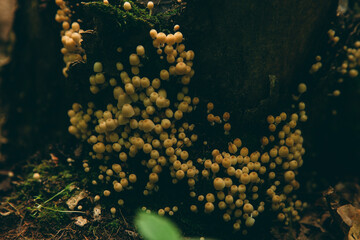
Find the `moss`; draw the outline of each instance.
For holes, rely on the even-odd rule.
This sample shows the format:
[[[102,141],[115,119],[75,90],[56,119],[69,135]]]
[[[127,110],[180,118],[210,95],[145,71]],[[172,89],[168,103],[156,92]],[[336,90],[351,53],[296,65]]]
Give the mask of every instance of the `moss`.
[[[55,206],[53,207],[47,207],[42,209],[42,210],[35,214],[33,213],[32,217],[36,218],[41,224],[63,224],[68,223],[70,218],[68,213],[66,213],[67,209],[64,207],[59,207]],[[35,210],[33,209],[28,209],[33,211]],[[65,212],[60,212],[63,211]]]
[[[29,195],[42,196],[50,196],[60,191],[67,185],[72,182],[74,178],[74,174],[67,166],[61,165],[56,166],[51,160],[43,160],[39,165],[35,165],[29,162],[24,170],[26,173],[26,177],[23,182],[17,186],[18,192],[17,190],[18,195],[15,197],[21,198],[25,198]],[[34,173],[40,173],[40,181],[33,178]]]
[[[161,30],[166,30],[168,27],[168,19],[173,16],[180,12],[180,8],[176,7],[165,12],[154,15],[150,15],[147,9],[140,7],[132,1],[128,1],[131,3],[132,7],[131,11],[126,11],[114,5],[109,4],[105,4],[102,2],[94,2],[84,3],[84,10],[89,13],[96,17],[103,19],[107,19],[109,18],[115,21],[120,29],[123,31],[141,25],[146,26],[152,28],[156,27]]]
[[[80,183],[73,182],[74,179],[80,179],[80,175],[70,170],[70,167],[62,161],[56,162],[52,159],[48,160],[41,160],[40,164],[37,164],[37,159],[34,159],[27,162],[27,164],[21,170],[24,177],[23,179],[21,175],[19,180],[15,182],[14,190],[10,196],[2,199],[2,202],[7,202],[14,205],[20,213],[25,215],[28,214],[40,222],[47,223],[66,223],[69,219],[67,206],[65,202],[73,195],[73,190],[76,185],[81,187]],[[33,177],[34,173],[38,173],[40,175],[40,179],[36,179]]]
[[[113,220],[109,222],[104,226],[111,231],[115,232],[116,231],[118,230],[123,223],[120,219],[113,219]]]

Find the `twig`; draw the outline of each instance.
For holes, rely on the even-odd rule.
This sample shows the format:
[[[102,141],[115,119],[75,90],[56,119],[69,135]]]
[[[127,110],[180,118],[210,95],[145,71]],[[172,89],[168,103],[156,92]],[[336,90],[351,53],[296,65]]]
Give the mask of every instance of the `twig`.
[[[79,213],[84,214],[86,213],[82,211],[78,211],[64,210],[58,210],[53,208],[42,206],[42,208],[53,211],[57,212],[68,213]]]
[[[120,214],[122,217],[122,218],[124,221],[126,225],[126,227],[129,227],[129,225],[126,220],[122,213],[121,208],[120,210]]]
[[[21,216],[20,212],[19,211],[12,203],[8,202],[7,202],[12,208],[16,210],[16,214]]]
[[[44,202],[43,204],[45,204],[50,201],[54,199],[56,197],[63,193],[65,191],[69,189],[71,185],[76,184],[73,182],[69,184],[62,190],[49,199]]]

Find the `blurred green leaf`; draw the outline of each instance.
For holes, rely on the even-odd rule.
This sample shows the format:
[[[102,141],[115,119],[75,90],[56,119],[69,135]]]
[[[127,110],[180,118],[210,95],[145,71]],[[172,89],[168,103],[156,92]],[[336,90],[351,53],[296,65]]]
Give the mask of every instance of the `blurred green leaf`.
[[[181,234],[179,230],[171,221],[164,217],[160,216],[156,214],[141,212],[139,212],[135,219],[135,224],[139,232],[144,238],[146,240],[182,240]]]
[[[190,238],[186,238],[183,240],[201,240],[201,238],[199,237],[194,237]],[[205,240],[216,240],[218,239],[210,238],[205,238]]]

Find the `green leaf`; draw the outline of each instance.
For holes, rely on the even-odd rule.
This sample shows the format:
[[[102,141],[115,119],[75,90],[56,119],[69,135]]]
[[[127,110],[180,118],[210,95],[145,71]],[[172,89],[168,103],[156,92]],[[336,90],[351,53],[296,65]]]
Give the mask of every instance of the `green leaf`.
[[[193,237],[191,238],[186,238],[183,240],[201,240],[201,237]],[[210,238],[205,238],[203,239],[210,240],[216,240],[218,239]]]
[[[146,240],[182,240],[181,234],[179,230],[171,221],[164,217],[155,214],[151,214],[143,212],[139,212],[135,219],[135,224],[139,232],[144,238]]]

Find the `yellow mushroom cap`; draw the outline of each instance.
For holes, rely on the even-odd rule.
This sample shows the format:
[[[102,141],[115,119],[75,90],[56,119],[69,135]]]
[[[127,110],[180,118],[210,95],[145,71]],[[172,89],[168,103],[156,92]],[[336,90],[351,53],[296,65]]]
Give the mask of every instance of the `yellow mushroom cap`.
[[[151,173],[149,176],[149,180],[151,183],[155,183],[158,182],[159,178],[157,174],[155,173]]]
[[[131,10],[132,8],[130,3],[129,2],[125,2],[123,5],[123,8],[127,11]]]
[[[163,80],[168,80],[169,78],[169,72],[166,70],[164,69],[160,71],[160,78]]]
[[[177,62],[175,69],[175,73],[178,75],[182,75],[186,74],[187,70],[186,66],[187,68],[187,65],[183,62],[179,62],[178,64]]]
[[[208,201],[205,205],[204,210],[206,213],[210,213],[214,211],[214,207],[213,203],[209,202]]]
[[[138,45],[136,49],[137,55],[141,56],[145,55],[145,49],[142,45]]]
[[[334,90],[333,93],[334,96],[338,96],[342,93],[338,90]]]
[[[247,203],[245,205],[244,203],[243,209],[245,213],[251,213],[254,209],[252,205],[253,204]]]
[[[171,45],[175,44],[176,39],[174,35],[172,34],[168,34],[166,37],[165,42],[166,44]]]
[[[70,26],[69,22],[66,22],[66,21],[62,23],[62,26],[64,30],[68,30],[70,27]]]
[[[183,34],[181,32],[177,32],[174,34],[175,40],[176,43],[181,43],[183,39]]]
[[[80,30],[80,26],[79,23],[75,22],[73,23],[72,24],[72,29],[77,32]]]
[[[103,71],[103,67],[101,62],[95,62],[93,68],[94,72],[99,73]]]
[[[160,44],[164,44],[166,40],[166,36],[165,33],[161,32],[157,34],[156,39],[157,40],[158,40]]]
[[[151,1],[150,0],[147,4],[147,8],[151,10],[152,9],[154,8],[154,3]]]
[[[184,178],[185,176],[185,174],[183,170],[180,170],[176,171],[176,178],[180,180]]]
[[[158,98],[157,96],[156,102],[156,106],[160,108],[164,108],[167,107],[167,103],[168,103],[167,99],[161,96],[159,96]]]
[[[130,174],[129,176],[129,180],[131,183],[135,183],[137,180],[137,176],[134,174]]]
[[[113,171],[117,172],[115,173],[120,173],[122,169],[121,165],[119,164],[113,164],[112,167]]]
[[[208,111],[212,111],[214,108],[214,104],[211,102],[210,101],[207,105],[207,109]]]
[[[358,70],[354,69],[351,69],[349,72],[349,76],[352,78],[354,78],[358,76]]]
[[[286,173],[285,171],[284,177],[285,181],[289,182],[295,179],[295,173],[292,171],[287,171]]]
[[[217,177],[219,178],[215,178],[213,182],[214,188],[219,191],[224,189],[225,187],[225,181],[221,178]]]
[[[135,112],[133,108],[130,104],[124,104],[122,108],[122,114],[124,117],[129,118],[135,115]]]
[[[140,64],[140,60],[137,54],[132,54],[129,56],[129,60],[130,64],[134,66],[134,65],[138,65]]]
[[[254,225],[255,221],[255,219],[251,217],[248,217],[245,222],[245,225],[248,227],[252,227]]]
[[[224,130],[226,131],[230,131],[231,129],[231,125],[229,123],[225,123],[224,126]]]
[[[157,32],[155,29],[151,29],[149,33],[151,37],[151,38],[155,39],[156,38],[158,33]]]
[[[99,142],[94,145],[93,146],[93,150],[97,153],[104,153],[105,151],[105,147],[104,143],[100,142]]]
[[[247,173],[242,173],[240,177],[240,179],[241,183],[246,184],[250,183],[251,179],[251,176]]]
[[[98,84],[103,84],[105,82],[105,78],[104,74],[100,73],[97,73],[95,76],[95,82]]]
[[[33,176],[33,178],[37,180],[40,179],[40,174],[38,173],[34,173]]]
[[[113,186],[115,191],[117,192],[121,192],[123,189],[123,185],[122,187],[121,183],[118,183],[118,182],[113,185],[115,186]]]
[[[142,123],[142,128],[144,132],[148,132],[152,131],[155,127],[155,125],[153,121],[149,119],[145,119]]]
[[[298,86],[298,92],[301,94],[306,92],[307,88],[306,84],[304,83],[300,83]]]
[[[116,213],[116,208],[112,207],[110,210],[111,213],[114,214]]]
[[[280,147],[279,152],[279,156],[282,157],[287,157],[289,153],[289,149],[285,146],[281,146],[283,147]]]

